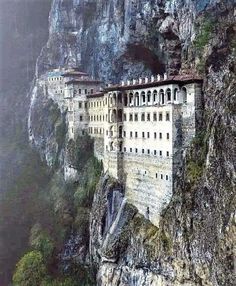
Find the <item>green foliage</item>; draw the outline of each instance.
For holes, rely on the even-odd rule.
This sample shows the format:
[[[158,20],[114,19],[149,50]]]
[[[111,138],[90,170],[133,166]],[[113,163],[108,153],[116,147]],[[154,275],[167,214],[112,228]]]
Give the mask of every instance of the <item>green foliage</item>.
[[[214,27],[215,23],[216,22],[211,19],[205,19],[201,25],[200,30],[194,42],[195,48],[201,53],[206,45],[209,44],[209,43],[213,36]]]
[[[46,231],[42,229],[42,228],[39,224],[35,224],[31,230],[30,241],[30,245],[36,250],[40,251],[42,254],[45,261],[48,261],[52,256],[54,248],[54,243]]]
[[[13,277],[13,285],[16,286],[39,286],[46,277],[47,275],[46,267],[45,267],[42,254],[38,251],[33,251],[24,255],[21,260],[17,263],[16,270],[16,271]]]
[[[189,179],[192,183],[196,183],[201,176],[203,171],[207,154],[208,148],[208,139],[209,135],[206,131],[202,131],[202,132],[195,136],[195,137],[192,141],[192,149],[195,153],[192,154],[191,158],[187,158],[187,164],[186,168],[188,180]]]

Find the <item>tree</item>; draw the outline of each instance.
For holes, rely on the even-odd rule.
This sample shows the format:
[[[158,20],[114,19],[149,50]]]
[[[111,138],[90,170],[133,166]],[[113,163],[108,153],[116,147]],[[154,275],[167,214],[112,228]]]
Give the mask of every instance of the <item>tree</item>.
[[[39,286],[42,282],[42,281],[46,279],[47,275],[46,267],[45,267],[42,254],[38,251],[31,251],[23,256],[16,266],[16,271],[13,277],[13,285],[16,286]]]

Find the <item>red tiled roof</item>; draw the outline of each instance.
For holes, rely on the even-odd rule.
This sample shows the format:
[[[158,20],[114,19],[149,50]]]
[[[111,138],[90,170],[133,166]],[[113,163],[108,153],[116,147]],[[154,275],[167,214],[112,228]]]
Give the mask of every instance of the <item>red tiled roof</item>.
[[[166,79],[162,79],[158,81],[156,78],[153,82],[149,81],[146,83],[142,81],[142,83],[138,83],[134,84],[130,83],[130,85],[120,85],[122,84],[114,85],[110,86],[105,88],[106,91],[125,90],[123,89],[131,90],[135,88],[142,88],[159,86],[168,84],[177,83],[187,83],[198,82],[202,82],[202,78],[196,75],[177,75],[173,76],[170,76]]]
[[[102,97],[104,96],[104,92],[99,92],[95,93],[87,95],[88,98],[101,97]]]

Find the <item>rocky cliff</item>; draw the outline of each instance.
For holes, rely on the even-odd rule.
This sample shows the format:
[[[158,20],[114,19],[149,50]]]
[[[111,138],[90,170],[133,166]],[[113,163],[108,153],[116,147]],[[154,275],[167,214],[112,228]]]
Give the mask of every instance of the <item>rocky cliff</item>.
[[[190,70],[201,74],[204,79],[204,99],[205,107],[201,131],[193,142],[186,155],[176,186],[176,190],[168,207],[163,211],[159,228],[155,227],[141,216],[133,206],[128,205],[124,199],[122,187],[105,175],[101,180],[94,197],[90,220],[90,262],[97,270],[97,285],[105,286],[128,285],[132,286],[165,285],[235,285],[235,251],[234,247],[236,233],[235,210],[235,140],[236,68],[235,64],[236,52],[236,9],[234,1],[203,0],[199,1],[181,0],[166,1],[158,0],[147,1],[143,0],[126,1],[122,0],[53,0],[50,16],[50,31],[49,38],[38,59],[36,78],[50,69],[62,66],[79,66],[85,71],[104,80],[113,82],[146,74],[167,72],[173,74]],[[59,151],[55,135],[56,129],[41,112],[49,107],[47,101],[34,87],[30,115],[30,126],[35,145],[51,167],[59,161],[54,158],[63,158],[63,145]],[[36,126],[39,118],[43,131]],[[58,116],[56,124],[60,124],[61,120]]]

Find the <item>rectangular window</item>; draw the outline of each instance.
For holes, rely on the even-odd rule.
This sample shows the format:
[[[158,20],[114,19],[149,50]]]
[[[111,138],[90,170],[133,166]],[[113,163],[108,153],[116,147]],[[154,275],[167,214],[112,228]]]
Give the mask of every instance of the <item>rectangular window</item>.
[[[85,102],[84,105],[85,108],[87,108],[87,102]]]
[[[162,133],[159,133],[159,139],[162,139]]]
[[[162,121],[163,117],[162,112],[160,112],[159,115],[159,121]]]
[[[142,154],[144,154],[144,149],[142,149]]]
[[[80,115],[80,121],[83,121],[83,117],[84,116]]]
[[[133,121],[133,114],[129,114],[129,121]]]
[[[135,138],[139,137],[138,136],[138,132],[135,132]]]
[[[163,179],[163,174],[161,174],[161,179]]]
[[[166,154],[167,157],[169,157],[169,151],[167,151]]]
[[[126,152],[126,147],[124,147],[124,152]]]
[[[81,89],[79,89],[79,94],[81,94]]]
[[[170,179],[169,178],[167,174],[166,176],[166,180]]]
[[[132,153],[132,148],[130,148],[130,152]]]
[[[126,115],[126,113],[124,113],[124,121],[126,121],[127,120]]]
[[[135,153],[138,153],[138,149],[136,147],[135,149]]]
[[[148,113],[147,116],[147,121],[150,121],[150,113]]]
[[[153,113],[153,121],[157,121],[157,114],[155,113]]]
[[[145,138],[145,132],[142,132],[142,138]]]
[[[92,88],[91,90],[91,94],[93,94],[94,90]]]
[[[87,89],[85,89],[85,94],[87,94]]]
[[[150,149],[147,149],[147,154],[150,154]]]
[[[141,121],[145,121],[145,113],[142,113],[141,116]]]
[[[79,102],[78,107],[81,108],[82,108],[82,104],[83,103]]]
[[[124,131],[123,134],[124,137],[126,137],[126,131]]]
[[[135,121],[138,121],[138,114],[136,112],[135,117]]]
[[[170,113],[168,112],[166,112],[166,121],[170,121]]]
[[[157,133],[155,131],[154,133],[154,139],[158,138],[157,137]]]
[[[133,135],[131,130],[130,134],[130,138],[132,138],[132,134]]]
[[[106,134],[108,137],[108,130],[106,130]]]
[[[169,138],[169,134],[168,132],[166,137],[168,141],[170,137]]]
[[[159,155],[162,156],[162,151],[161,152],[160,150]]]
[[[156,156],[157,155],[157,151],[155,149],[154,151],[154,155]]]
[[[156,178],[158,178],[158,174],[156,172]]]
[[[151,133],[147,132],[147,138],[150,138],[150,134]]]

